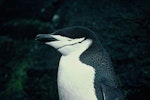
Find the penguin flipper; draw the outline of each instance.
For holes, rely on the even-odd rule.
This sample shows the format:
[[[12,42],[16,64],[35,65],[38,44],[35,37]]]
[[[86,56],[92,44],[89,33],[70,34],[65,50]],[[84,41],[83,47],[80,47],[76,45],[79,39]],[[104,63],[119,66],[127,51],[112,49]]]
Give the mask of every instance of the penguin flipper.
[[[122,92],[120,88],[119,87],[115,87],[109,86],[105,84],[103,84],[101,85],[102,89],[103,99],[106,100],[124,100],[124,97]]]

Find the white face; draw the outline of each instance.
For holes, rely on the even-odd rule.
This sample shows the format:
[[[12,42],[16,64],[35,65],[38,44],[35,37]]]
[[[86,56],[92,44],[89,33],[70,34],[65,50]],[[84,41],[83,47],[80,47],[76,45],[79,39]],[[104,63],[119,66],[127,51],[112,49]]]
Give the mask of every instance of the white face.
[[[74,39],[66,37],[59,35],[51,35],[51,37],[56,39],[56,41],[46,42],[46,44],[51,46],[58,50],[61,54],[65,56],[77,51],[80,53],[81,53],[85,50],[91,45],[92,41],[93,40],[87,39],[84,38],[86,37],[80,38],[78,38]]]

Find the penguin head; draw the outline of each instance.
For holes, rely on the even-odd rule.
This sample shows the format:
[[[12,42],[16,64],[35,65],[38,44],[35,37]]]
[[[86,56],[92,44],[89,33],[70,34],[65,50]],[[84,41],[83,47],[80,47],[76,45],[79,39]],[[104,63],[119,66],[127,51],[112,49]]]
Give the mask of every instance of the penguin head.
[[[89,29],[84,27],[78,26],[74,26],[76,27],[72,27],[61,29],[56,31],[51,34],[39,34],[36,36],[36,40],[43,42],[48,45],[53,47],[59,51],[62,55],[68,55],[77,51],[81,53],[86,50],[86,49],[90,47],[90,46],[96,38],[95,34]]]

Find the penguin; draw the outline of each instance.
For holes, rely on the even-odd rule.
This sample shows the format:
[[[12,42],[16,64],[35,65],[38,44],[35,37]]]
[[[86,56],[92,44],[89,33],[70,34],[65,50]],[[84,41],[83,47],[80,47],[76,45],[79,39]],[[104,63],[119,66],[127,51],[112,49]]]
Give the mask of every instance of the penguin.
[[[120,86],[117,80],[117,78],[110,58],[106,51],[103,47],[96,35],[93,31],[88,28],[81,26],[72,26],[74,27],[70,27],[62,29],[57,30],[54,32],[50,34],[38,34],[35,39],[44,43],[54,48],[59,52],[61,53],[61,57],[59,63],[57,78],[57,84],[58,88],[59,100],[124,100],[124,96]]]

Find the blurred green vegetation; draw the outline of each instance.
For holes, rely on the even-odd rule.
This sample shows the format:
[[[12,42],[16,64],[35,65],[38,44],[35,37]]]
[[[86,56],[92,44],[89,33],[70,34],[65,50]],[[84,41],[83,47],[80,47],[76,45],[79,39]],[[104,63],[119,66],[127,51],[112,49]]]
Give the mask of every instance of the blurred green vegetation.
[[[23,84],[25,80],[26,76],[26,69],[28,65],[26,61],[25,61],[18,63],[18,66],[17,64],[15,68],[15,65],[10,79],[8,83],[7,82],[7,87],[2,93],[2,95],[8,96],[12,94],[18,93],[20,94],[17,94],[17,98],[19,98],[23,95],[20,93],[24,93]]]

